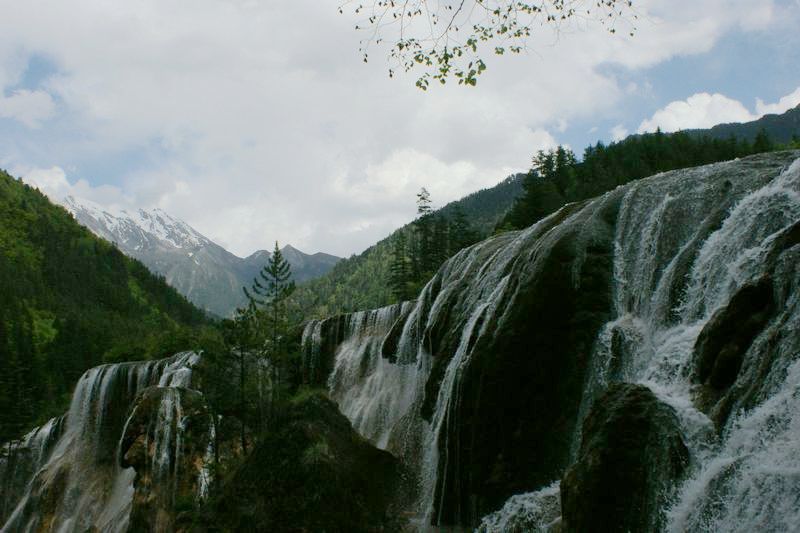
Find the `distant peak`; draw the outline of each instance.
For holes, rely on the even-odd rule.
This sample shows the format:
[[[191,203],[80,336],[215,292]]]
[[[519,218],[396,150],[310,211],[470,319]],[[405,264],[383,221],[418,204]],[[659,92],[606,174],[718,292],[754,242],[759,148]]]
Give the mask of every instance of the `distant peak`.
[[[94,220],[92,227],[100,235],[118,242],[135,242],[132,246],[138,250],[145,244],[140,236],[147,235],[146,239],[152,239],[175,248],[193,248],[212,242],[184,221],[168,213],[159,207],[126,209],[105,207],[89,200],[78,198],[71,195],[64,198],[63,205],[82,222],[88,224],[90,219]]]

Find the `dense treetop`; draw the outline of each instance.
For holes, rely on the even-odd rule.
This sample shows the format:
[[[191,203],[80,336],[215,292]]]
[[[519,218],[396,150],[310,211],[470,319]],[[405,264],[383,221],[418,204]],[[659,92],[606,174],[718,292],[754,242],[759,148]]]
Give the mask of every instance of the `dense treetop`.
[[[670,134],[656,133],[631,136],[622,141],[606,145],[600,142],[586,148],[580,162],[570,150],[562,147],[548,151],[539,151],[533,159],[533,166],[524,181],[525,192],[516,202],[498,229],[522,229],[534,223],[568,203],[591,198],[631,181],[666,171],[728,160],[794,145],[795,141],[786,145],[774,143],[764,129],[757,133],[752,141],[734,136],[732,129],[730,137],[722,139],[707,134],[680,132]]]
[[[322,277],[299,285],[293,299],[305,314],[306,318],[320,318],[339,313],[379,307],[398,301],[398,296],[391,283],[398,241],[402,241],[410,262],[418,241],[417,225],[411,223],[397,230],[362,253],[340,261],[332,270]],[[507,178],[496,186],[472,193],[433,212],[430,216],[434,221],[439,220],[440,230],[437,238],[447,237],[447,242],[436,246],[444,247],[446,255],[465,242],[488,236],[522,191],[523,173]],[[408,279],[403,293],[407,295],[419,288],[426,279],[421,272],[419,277]],[[442,222],[447,222],[446,234],[442,236]],[[443,260],[440,253],[439,261]]]
[[[96,237],[76,222],[66,210],[53,204],[40,192],[0,171],[0,326],[0,442],[18,436],[34,424],[64,410],[72,387],[85,370],[102,362],[159,357],[187,348],[190,339],[207,321],[206,316],[137,261],[127,258],[112,244]]]

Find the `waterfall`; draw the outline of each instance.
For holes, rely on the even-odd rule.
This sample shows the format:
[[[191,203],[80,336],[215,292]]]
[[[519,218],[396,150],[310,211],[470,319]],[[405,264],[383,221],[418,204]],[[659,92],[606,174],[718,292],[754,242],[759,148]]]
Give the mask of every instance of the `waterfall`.
[[[0,451],[0,522],[4,522],[15,506],[20,495],[31,478],[46,462],[63,432],[65,424],[65,416],[51,419],[41,426],[34,429],[24,436],[17,442],[6,443]]]
[[[301,340],[305,380],[325,387],[360,435],[402,459],[412,525],[422,530],[434,527],[477,527],[483,532],[548,530],[560,523],[569,528],[569,504],[562,521],[561,478],[585,460],[582,431],[591,436],[597,398],[615,383],[633,384],[665,412],[688,463],[657,489],[658,520],[667,531],[782,531],[796,529],[800,516],[800,163],[799,152],[782,152],[661,174],[620,187],[594,200],[568,205],[524,231],[500,234],[466,249],[446,261],[414,301],[308,323]],[[31,479],[2,531],[82,530],[171,529],[171,519],[160,511],[188,493],[198,499],[207,494],[215,425],[199,391],[191,390],[196,354],[188,352],[160,361],[106,365],[88,370],[76,387],[68,414],[26,435],[20,446],[25,462],[0,461],[0,472]]]
[[[153,443],[152,470],[161,482],[176,479],[182,445],[184,419],[181,404],[181,391],[191,385],[192,368],[199,360],[198,353],[184,352],[163,360],[105,365],[89,369],[78,381],[62,429],[59,419],[52,420],[26,437],[25,442],[40,440],[37,466],[32,472],[27,487],[2,531],[33,531],[43,527],[65,531],[96,529],[102,531],[126,531],[134,492],[134,468],[123,468],[122,441],[139,408],[139,404],[128,414],[130,407],[146,391],[162,391],[153,422],[155,439]],[[58,434],[57,442],[51,443],[53,434]]]
[[[327,388],[358,431],[375,444],[403,458],[418,478],[416,511],[424,528],[426,524],[477,525],[476,511],[493,505],[498,513],[484,518],[482,530],[496,532],[540,513],[543,527],[552,521],[560,473],[573,460],[581,438],[581,423],[598,395],[612,382],[644,384],[676,411],[692,459],[689,478],[678,487],[671,508],[664,509],[669,531],[701,530],[785,530],[787,524],[796,524],[800,498],[800,435],[798,431],[800,335],[797,225],[800,220],[800,162],[797,153],[784,152],[657,175],[622,187],[590,202],[569,206],[524,231],[503,234],[473,246],[447,261],[414,302],[337,318],[336,324],[310,323],[304,335],[304,351],[310,358],[331,359]],[[772,283],[781,307],[760,330],[744,354],[738,378],[710,404],[699,401],[703,385],[697,381],[695,351],[700,335],[743,287],[766,278]],[[568,375],[579,381],[576,400],[565,391],[558,397],[564,405],[529,404],[527,409],[507,402],[486,384],[497,380],[495,365],[521,365],[520,373],[541,387],[548,377],[530,373],[523,357],[543,357],[564,345],[570,348],[574,363],[547,362],[556,381]],[[475,434],[492,423],[476,417],[490,399],[497,416],[507,409],[533,422],[546,415],[561,426],[558,432],[540,433],[529,442],[552,456],[549,460],[521,456],[507,441],[520,431],[501,424],[502,434]],[[482,464],[539,466],[544,461],[557,463],[525,483],[525,472],[505,470],[510,485],[530,484],[527,491],[498,504],[472,479]],[[536,305],[543,293],[549,306],[563,299],[581,304],[566,308],[591,340],[541,347],[550,339],[534,331],[547,316]],[[544,447],[538,441],[553,439],[567,433],[561,453]],[[521,392],[510,381],[506,385],[509,397],[538,398]],[[535,287],[563,280],[569,281],[551,292]],[[498,450],[486,458],[475,445]],[[572,334],[570,326],[550,336]],[[587,319],[585,302],[595,307]],[[488,482],[497,477],[490,472],[482,474]]]
[[[512,496],[504,505],[502,509],[483,518],[477,530],[480,533],[498,532],[511,533],[536,533],[548,531],[560,517],[561,512],[560,507],[559,484],[556,482],[538,491]]]

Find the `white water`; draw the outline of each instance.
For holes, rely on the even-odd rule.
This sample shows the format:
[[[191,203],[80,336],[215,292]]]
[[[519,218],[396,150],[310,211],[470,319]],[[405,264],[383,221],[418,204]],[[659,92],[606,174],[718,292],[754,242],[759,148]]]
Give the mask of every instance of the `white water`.
[[[500,510],[484,517],[476,531],[480,533],[500,532],[507,533],[533,533],[546,532],[557,522],[561,515],[560,504],[560,489],[558,481],[538,491],[516,495],[511,497]]]
[[[753,343],[744,361],[776,359],[759,405],[730,419],[719,438],[711,420],[694,406],[691,377],[692,353],[698,336],[715,311],[726,305],[739,287],[764,275],[775,238],[800,218],[800,160],[783,172],[767,175],[738,161],[655,176],[613,192],[583,208],[590,211],[624,194],[616,225],[614,256],[614,318],[599,331],[580,415],[586,415],[595,397],[612,381],[643,383],[677,412],[692,459],[690,478],[677,491],[667,515],[669,531],[786,531],[800,523],[800,414],[800,371],[794,363],[800,356],[797,268],[792,264],[780,265],[779,279],[795,280],[782,312]],[[358,430],[376,444],[405,458],[420,477],[418,512],[423,524],[440,522],[433,514],[437,496],[451,491],[438,476],[455,457],[439,456],[441,439],[451,439],[460,407],[459,377],[470,363],[470,352],[476,338],[497,333],[482,328],[492,317],[501,331],[505,305],[513,305],[514,279],[508,277],[511,264],[534,265],[545,249],[548,234],[539,234],[546,221],[519,234],[508,234],[480,244],[450,259],[423,291],[404,324],[395,365],[382,357],[378,347],[391,326],[347,332],[338,348],[328,389]],[[433,362],[425,335],[448,312],[460,318],[460,338],[443,376],[431,423],[423,421],[419,411]],[[512,498],[503,509],[483,520],[484,531],[498,531],[540,508],[542,493],[552,497],[558,484]],[[321,343],[319,323],[311,323],[303,340],[307,343]],[[378,310],[374,323],[389,322],[387,310]],[[570,217],[560,224],[567,226],[582,217]],[[722,203],[732,198],[737,200],[718,212]],[[579,431],[574,438],[575,451],[580,441]]]
[[[42,457],[41,465],[2,531],[31,531],[41,527],[43,519],[53,519],[49,529],[66,532],[94,529],[101,531],[124,531],[127,527],[131,503],[134,492],[133,483],[135,473],[132,468],[123,469],[120,465],[119,443],[130,419],[124,415],[138,393],[151,386],[166,387],[157,412],[155,451],[152,468],[162,480],[175,480],[182,435],[182,414],[178,387],[188,387],[191,383],[191,369],[200,357],[191,351],[164,360],[106,365],[90,369],[81,378],[75,389],[63,432],[48,457]],[[46,510],[53,515],[44,518],[38,494],[43,490],[58,494],[54,508]],[[33,434],[44,435],[47,429],[55,426],[51,421]]]

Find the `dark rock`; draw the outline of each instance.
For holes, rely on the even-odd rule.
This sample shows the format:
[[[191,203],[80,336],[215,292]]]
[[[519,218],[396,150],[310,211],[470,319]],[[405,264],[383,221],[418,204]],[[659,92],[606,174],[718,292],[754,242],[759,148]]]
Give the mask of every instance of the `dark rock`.
[[[56,443],[63,433],[65,425],[66,416],[61,416],[34,430],[19,441],[10,442],[0,448],[0,524],[4,524],[24,493],[26,487],[37,472],[46,462]]]
[[[257,443],[251,454],[224,485],[219,496],[205,507],[191,529],[195,531],[326,531],[333,532],[384,531],[399,528],[397,521],[398,511],[389,509],[402,476],[399,463],[392,455],[374,447],[356,433],[346,418],[338,412],[336,405],[322,393],[307,392],[292,401],[285,415]]]
[[[795,296],[800,290],[800,220],[775,236],[765,257],[767,276],[756,283],[741,288],[746,294],[738,298],[737,307],[742,308],[743,323],[731,325],[735,339],[723,355],[723,361],[733,361],[739,368],[732,385],[717,390],[709,383],[699,382],[699,372],[694,373],[695,381],[699,383],[695,399],[698,406],[710,415],[719,430],[725,427],[733,413],[754,408],[768,397],[773,386],[782,379],[788,366],[800,350],[800,338],[791,333],[796,329],[797,317],[797,300]],[[718,313],[732,314],[733,302]],[[752,315],[747,316],[747,307],[752,307]],[[756,286],[760,286],[764,294],[759,295]],[[752,294],[753,302],[746,298],[747,293]],[[764,310],[758,311],[759,299]],[[766,300],[772,301],[767,310]],[[744,333],[749,333],[750,341],[745,337]],[[766,286],[771,279],[771,287]],[[704,328],[709,329],[711,322]]]
[[[561,482],[562,532],[647,532],[659,530],[661,510],[668,499],[675,482],[682,476],[688,463],[688,451],[682,439],[678,421],[673,409],[659,401],[651,391],[643,386],[628,384],[613,384],[594,405],[583,426],[583,436],[578,459],[567,471]]]
[[[693,377],[695,382],[703,385],[699,400],[700,407],[706,409],[720,397],[736,380],[745,355],[756,336],[761,332],[772,316],[774,305],[772,281],[768,276],[744,286],[733,296],[728,305],[715,313],[702,330],[695,345],[693,357],[695,372]]]
[[[321,345],[310,343],[303,347],[303,382],[308,385],[315,386],[324,386],[332,370],[335,359],[336,350],[344,338],[347,328],[348,315],[337,315],[321,321],[319,325],[321,329]]]
[[[135,489],[130,516],[130,531],[174,531],[179,512],[194,508],[198,502],[202,472],[211,436],[211,418],[202,395],[194,389],[151,387],[144,390],[138,397],[120,443],[122,467],[133,467],[137,473],[134,482]]]
[[[733,297],[727,306],[716,313],[708,322],[699,336],[695,346],[694,355],[698,380],[717,388],[724,388],[731,385],[735,379],[742,356],[769,317],[773,304],[772,281],[768,278],[763,278],[757,282],[743,286]]]
[[[580,210],[584,205],[576,204],[541,224],[526,237],[529,252],[522,253],[510,267],[511,288],[507,291],[508,299],[497,306],[505,311],[484,325],[492,333],[471,341],[475,343],[470,362],[454,392],[458,406],[448,417],[443,433],[449,438],[439,440],[440,456],[453,459],[441,461],[435,496],[437,521],[441,524],[476,525],[481,516],[500,508],[511,495],[529,491],[559,478],[570,461],[571,444],[576,427],[584,382],[598,329],[611,318],[614,225],[620,198],[612,194],[595,209]],[[435,342],[434,363],[426,394],[430,412],[438,394],[439,382],[455,347],[441,341]],[[566,217],[575,215],[573,223],[561,224]]]
[[[397,363],[398,346],[405,324],[407,318],[413,307],[409,305],[404,308],[384,339],[381,345],[381,355],[393,363]]]

